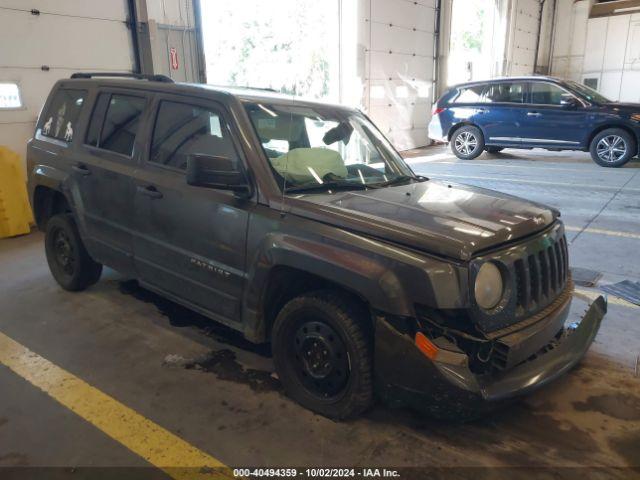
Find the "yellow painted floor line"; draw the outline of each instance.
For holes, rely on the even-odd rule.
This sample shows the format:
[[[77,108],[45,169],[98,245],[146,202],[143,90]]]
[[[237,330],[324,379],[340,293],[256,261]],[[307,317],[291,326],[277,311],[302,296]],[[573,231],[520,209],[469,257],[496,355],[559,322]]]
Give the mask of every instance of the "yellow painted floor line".
[[[611,236],[615,236],[627,238],[640,239],[640,234],[630,232],[618,231],[603,229],[593,228],[589,227],[584,230],[585,233],[591,233]],[[571,231],[576,232],[582,231],[581,227],[570,226],[566,225],[565,228],[567,231]]]
[[[0,362],[21,377],[60,403],[151,464],[160,469],[176,480],[233,478],[231,470],[218,460],[200,450],[118,401],[0,332]]]
[[[617,297],[613,295],[607,295],[607,300],[608,304],[613,304],[628,308],[635,309],[640,309],[640,307],[632,303]],[[594,291],[575,288],[574,292],[577,296],[581,297],[590,301],[594,300],[602,294]]]

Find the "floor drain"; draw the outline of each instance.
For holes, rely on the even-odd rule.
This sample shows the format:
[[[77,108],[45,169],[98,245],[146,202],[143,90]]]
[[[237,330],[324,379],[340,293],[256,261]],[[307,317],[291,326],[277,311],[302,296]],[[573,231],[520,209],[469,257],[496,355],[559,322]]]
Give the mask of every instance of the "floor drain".
[[[594,270],[578,267],[572,267],[571,269],[572,279],[575,284],[586,287],[594,287],[602,276],[602,273]]]

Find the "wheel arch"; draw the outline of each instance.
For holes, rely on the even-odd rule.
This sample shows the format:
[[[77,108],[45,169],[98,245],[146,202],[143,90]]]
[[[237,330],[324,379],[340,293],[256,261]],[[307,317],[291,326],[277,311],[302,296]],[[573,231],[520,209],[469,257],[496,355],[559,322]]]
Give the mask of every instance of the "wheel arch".
[[[308,271],[285,265],[277,265],[270,270],[267,280],[266,286],[263,290],[260,301],[260,315],[262,319],[262,329],[265,340],[270,339],[272,327],[278,314],[287,302],[303,294],[319,290],[328,290],[337,292],[356,304],[364,311],[370,312],[371,307],[367,299],[360,293],[346,285]]]
[[[461,121],[450,128],[448,135],[448,141],[452,141],[451,140],[456,131],[463,127],[467,126],[471,126],[477,128],[482,134],[484,139],[485,138],[486,138],[485,132],[483,130],[478,124],[468,121]]]
[[[72,213],[71,205],[66,196],[61,192],[49,186],[43,185],[38,185],[34,188],[32,203],[36,224],[39,230],[44,231],[48,220],[53,216],[60,213]]]
[[[351,243],[332,242],[323,236],[306,237],[274,231],[264,237],[255,251],[247,276],[247,281],[242,304],[243,331],[246,338],[257,343],[268,341],[271,324],[279,308],[291,298],[307,291],[325,289],[338,290],[371,310],[389,312],[400,315],[412,315],[414,305],[406,291],[406,286],[397,275],[397,264],[382,255],[372,255],[371,251],[361,250],[356,245],[357,240],[352,237],[344,239]]]

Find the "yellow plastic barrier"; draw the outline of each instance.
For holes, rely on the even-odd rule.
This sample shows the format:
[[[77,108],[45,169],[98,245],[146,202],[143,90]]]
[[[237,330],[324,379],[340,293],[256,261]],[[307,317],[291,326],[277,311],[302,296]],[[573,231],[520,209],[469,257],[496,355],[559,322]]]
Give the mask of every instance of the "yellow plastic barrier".
[[[6,147],[0,146],[0,238],[9,237],[29,233],[30,226],[33,222],[33,215],[29,204],[26,183],[26,176],[21,157],[16,153]]]

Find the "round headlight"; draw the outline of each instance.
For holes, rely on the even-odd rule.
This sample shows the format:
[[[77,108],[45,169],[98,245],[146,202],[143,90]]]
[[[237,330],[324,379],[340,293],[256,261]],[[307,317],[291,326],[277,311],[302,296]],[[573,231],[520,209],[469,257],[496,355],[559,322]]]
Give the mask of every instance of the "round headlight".
[[[479,270],[475,280],[475,284],[474,291],[476,302],[483,309],[489,310],[495,307],[501,301],[503,294],[503,285],[502,274],[495,264],[488,262],[483,264]]]

